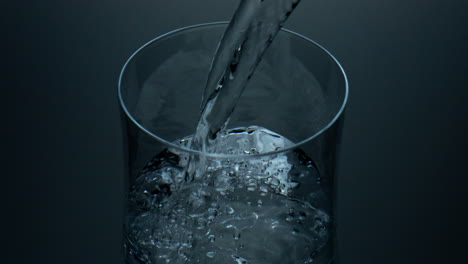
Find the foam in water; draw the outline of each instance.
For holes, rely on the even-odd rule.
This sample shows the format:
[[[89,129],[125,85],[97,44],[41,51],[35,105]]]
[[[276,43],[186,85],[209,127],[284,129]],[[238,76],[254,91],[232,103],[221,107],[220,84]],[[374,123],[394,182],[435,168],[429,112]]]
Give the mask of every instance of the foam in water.
[[[258,264],[313,263],[313,256],[328,242],[330,219],[326,210],[328,202],[323,189],[319,183],[319,175],[312,161],[300,151],[281,153],[273,156],[247,157],[240,159],[208,159],[205,177],[189,182],[185,181],[184,170],[189,159],[187,155],[174,150],[166,150],[155,157],[142,171],[129,195],[127,230],[129,252],[135,263],[254,263]],[[262,153],[289,146],[292,142],[264,128],[250,127],[234,129],[220,136],[226,153],[237,154],[249,152]],[[183,145],[190,144],[191,137],[178,142]]]
[[[200,117],[190,148],[207,152],[214,152],[215,145],[214,141],[220,132],[224,130],[235,107],[248,82],[253,74],[263,55],[270,45],[286,20],[301,0],[241,0],[240,4],[230,22],[220,42],[212,63],[204,91]],[[205,173],[205,159],[199,157],[192,157],[186,171],[188,179],[200,177]]]

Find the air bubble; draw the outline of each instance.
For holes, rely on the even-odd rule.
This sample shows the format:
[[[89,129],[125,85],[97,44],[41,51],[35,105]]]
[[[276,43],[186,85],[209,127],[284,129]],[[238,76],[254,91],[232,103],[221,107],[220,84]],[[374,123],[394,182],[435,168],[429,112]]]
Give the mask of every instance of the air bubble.
[[[237,256],[232,256],[232,257],[237,263],[238,264],[246,264],[248,263],[247,260],[241,257]]]
[[[307,216],[307,214],[305,212],[301,211],[299,213],[298,219],[301,220],[305,220]]]
[[[295,228],[294,227],[291,231],[292,236],[293,235],[297,235],[299,232],[299,230]]]
[[[279,226],[279,222],[275,220],[275,222],[274,220],[271,224],[271,228],[274,229],[278,227]]]
[[[180,257],[185,260],[188,260],[188,252],[185,252],[189,250],[188,249],[184,247],[180,247],[178,250],[178,253],[179,257]],[[169,256],[166,255],[162,256],[166,259],[166,263],[170,263],[171,258],[170,260]]]
[[[197,229],[203,229],[206,227],[206,223],[207,224],[205,219],[201,218],[200,218],[198,219],[197,220]]]
[[[269,183],[273,186],[275,187],[279,185],[280,183],[281,182],[277,179],[272,177],[269,178]]]
[[[248,182],[248,186],[257,186],[257,180],[255,179],[249,179]]]
[[[241,233],[236,229],[233,235],[234,240],[239,240],[241,236]]]
[[[232,214],[236,211],[231,207],[228,206],[226,209],[227,214],[231,215]]]
[[[212,234],[208,236],[208,238],[209,242],[214,243],[216,239],[216,236]]]
[[[292,181],[294,182],[289,182],[289,187],[291,188],[295,188],[299,187],[300,183],[298,182],[296,182]]]
[[[216,216],[217,215],[209,215],[208,218],[208,222],[211,223],[215,220]]]

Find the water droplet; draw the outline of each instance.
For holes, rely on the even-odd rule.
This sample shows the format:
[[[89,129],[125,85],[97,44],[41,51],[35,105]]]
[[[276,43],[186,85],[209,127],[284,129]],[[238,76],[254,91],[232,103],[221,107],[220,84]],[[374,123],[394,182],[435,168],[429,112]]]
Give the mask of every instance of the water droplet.
[[[207,252],[206,255],[207,257],[212,258],[217,254],[214,252]]]

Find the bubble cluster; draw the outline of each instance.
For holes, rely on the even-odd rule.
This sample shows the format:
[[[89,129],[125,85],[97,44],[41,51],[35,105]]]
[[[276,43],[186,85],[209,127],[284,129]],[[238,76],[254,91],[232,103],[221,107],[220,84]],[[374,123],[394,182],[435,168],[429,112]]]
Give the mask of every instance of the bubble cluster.
[[[180,153],[165,151],[155,157],[142,171],[129,195],[127,228],[128,246],[130,254],[135,259],[147,264],[172,263],[253,263],[257,264],[294,263],[311,263],[313,253],[318,251],[329,241],[330,219],[326,212],[324,192],[317,182],[318,173],[314,166],[308,167],[312,163],[305,159],[300,152],[294,152],[265,157],[234,160],[208,160],[205,177],[192,179],[189,183],[183,180],[184,168],[187,159]],[[311,187],[316,199],[310,201],[310,194],[302,194],[304,184],[316,184]],[[248,133],[242,136],[248,135],[252,136],[256,133]],[[274,137],[277,145],[278,138]]]

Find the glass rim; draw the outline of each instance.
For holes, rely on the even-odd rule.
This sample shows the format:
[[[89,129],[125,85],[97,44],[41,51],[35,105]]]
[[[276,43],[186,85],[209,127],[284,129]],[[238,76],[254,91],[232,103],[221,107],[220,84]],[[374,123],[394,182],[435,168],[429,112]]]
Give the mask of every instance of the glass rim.
[[[147,129],[134,118],[127,108],[122,95],[122,82],[123,76],[130,62],[144,49],[157,42],[173,35],[188,30],[199,28],[212,26],[227,25],[230,21],[221,21],[219,22],[214,22],[198,24],[179,28],[160,35],[153,39],[147,42],[135,51],[127,60],[121,70],[118,81],[118,98],[120,106],[131,122],[148,135],[158,141],[170,148],[172,148],[195,155],[205,156],[211,158],[218,158],[229,159],[251,157],[256,157],[272,155],[292,150],[311,141],[321,135],[337,121],[343,113],[347,104],[349,91],[347,76],[343,68],[336,58],[327,50],[319,44],[305,36],[290,30],[283,28],[280,30],[303,39],[325,52],[336,64],[339,68],[345,82],[345,94],[339,110],[327,124],[318,131],[309,137],[298,142],[288,147],[273,151],[263,153],[247,154],[233,154],[213,153],[200,151],[185,147],[166,140],[153,133]]]

